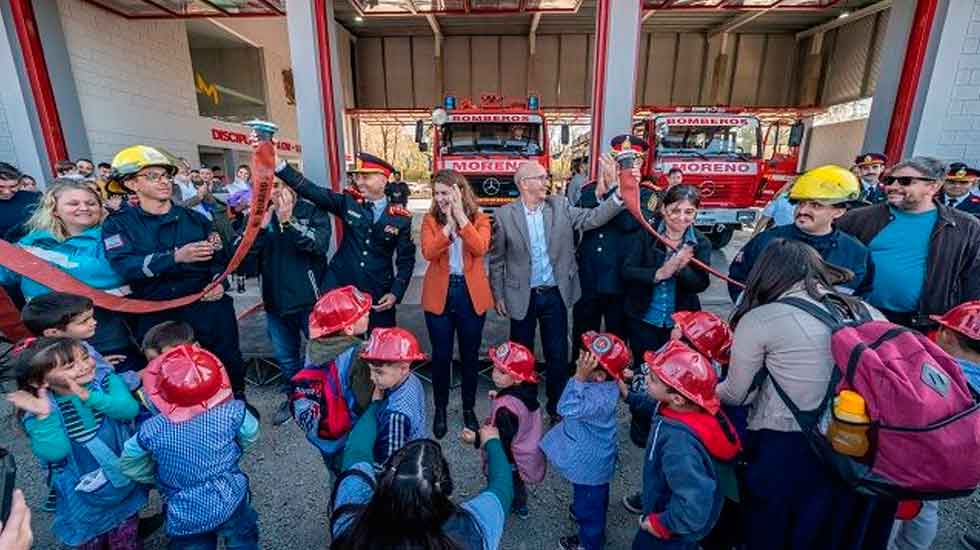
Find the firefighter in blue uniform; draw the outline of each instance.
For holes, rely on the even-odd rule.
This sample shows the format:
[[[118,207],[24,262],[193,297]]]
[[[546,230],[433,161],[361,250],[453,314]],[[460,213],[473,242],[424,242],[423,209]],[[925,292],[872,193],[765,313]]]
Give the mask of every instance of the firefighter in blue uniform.
[[[862,200],[868,203],[875,204],[885,202],[887,197],[880,184],[880,177],[887,163],[887,157],[879,153],[865,153],[855,158],[854,164],[857,168],[859,174],[862,191]]]
[[[357,154],[353,171],[357,188],[348,187],[343,194],[315,184],[283,161],[279,161],[275,174],[301,197],[335,216],[342,225],[343,239],[329,264],[321,289],[324,292],[347,285],[352,285],[370,294],[375,302],[370,315],[370,328],[396,326],[396,304],[401,301],[409,285],[414,270],[416,249],[411,236],[411,213],[402,206],[391,204],[385,193],[386,184],[394,169],[389,163],[375,156],[363,152]]]
[[[952,163],[949,167],[943,187],[943,193],[940,199],[942,203],[948,206],[980,217],[980,196],[973,194],[977,180],[980,176],[980,170],[972,168],[963,163]]]
[[[199,213],[174,203],[172,180],[177,171],[176,159],[164,151],[153,147],[138,145],[120,151],[112,161],[112,181],[139,196],[139,205],[118,209],[104,221],[102,232],[107,259],[114,270],[126,280],[132,291],[131,298],[149,300],[166,300],[184,297],[201,291],[225,268],[230,257],[211,221]],[[137,341],[141,341],[150,328],[163,321],[182,321],[192,326],[198,342],[217,356],[226,367],[236,398],[245,399],[245,364],[241,354],[237,319],[232,298],[226,294],[227,281],[192,304],[163,311],[139,314],[132,317]]]
[[[573,342],[579,342],[582,334],[590,330],[599,332],[603,331],[624,335],[625,312],[623,306],[624,283],[621,276],[621,269],[632,238],[636,238],[640,226],[630,212],[624,210],[604,226],[582,233],[576,252],[581,288],[581,299],[573,307]],[[613,159],[625,155],[633,157],[633,173],[639,180],[644,156],[650,147],[643,139],[629,135],[619,135],[611,141]],[[594,181],[583,186],[576,206],[584,208],[596,208],[600,203],[596,193],[601,191],[599,183]],[[651,183],[644,182],[641,187],[641,202],[644,213],[649,220],[657,206],[658,196]],[[607,196],[617,183],[604,182]],[[581,346],[573,346],[573,362],[578,356]]]
[[[729,276],[736,281],[745,282],[755,262],[769,243],[776,239],[784,239],[804,242],[817,250],[825,261],[853,272],[854,278],[842,286],[855,294],[862,295],[869,292],[873,276],[873,267],[870,252],[865,245],[853,237],[833,227],[833,222],[847,212],[848,207],[859,201],[861,188],[857,178],[849,171],[839,166],[827,165],[806,172],[795,181],[789,193],[789,200],[795,205],[794,223],[769,229],[753,237],[734,258],[729,270]],[[737,301],[741,288],[729,283],[729,292],[733,301]]]

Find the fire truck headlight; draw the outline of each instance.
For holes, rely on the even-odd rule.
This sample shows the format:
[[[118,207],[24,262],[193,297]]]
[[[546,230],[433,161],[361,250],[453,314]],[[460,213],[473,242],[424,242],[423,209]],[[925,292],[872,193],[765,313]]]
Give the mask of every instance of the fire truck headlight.
[[[431,115],[433,124],[437,126],[441,126],[445,124],[448,120],[448,114],[446,110],[440,107],[438,107],[432,111]]]

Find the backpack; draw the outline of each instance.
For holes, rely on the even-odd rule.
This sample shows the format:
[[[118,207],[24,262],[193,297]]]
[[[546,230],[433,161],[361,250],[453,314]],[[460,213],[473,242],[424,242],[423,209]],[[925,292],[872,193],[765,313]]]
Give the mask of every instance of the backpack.
[[[290,396],[290,406],[295,415],[294,403],[300,399],[306,399],[315,403],[319,410],[318,438],[332,440],[339,439],[351,431],[352,427],[351,415],[343,393],[335,360],[331,360],[322,368],[308,368],[300,370],[291,380],[293,390]]]
[[[835,366],[826,394],[816,410],[801,411],[773,378],[769,377],[777,393],[793,414],[818,457],[847,484],[861,493],[895,499],[916,499],[935,500],[970,495],[980,483],[980,404],[957,361],[919,332],[884,321],[872,320],[866,308],[854,315],[842,316],[842,312],[851,311],[838,296],[828,295],[823,298],[824,307],[803,299],[790,297],[777,300],[809,313],[831,328],[831,350]],[[845,389],[855,391],[864,398],[871,422],[868,433],[871,448],[865,457],[857,458],[836,452],[822,429],[831,418],[833,397]]]

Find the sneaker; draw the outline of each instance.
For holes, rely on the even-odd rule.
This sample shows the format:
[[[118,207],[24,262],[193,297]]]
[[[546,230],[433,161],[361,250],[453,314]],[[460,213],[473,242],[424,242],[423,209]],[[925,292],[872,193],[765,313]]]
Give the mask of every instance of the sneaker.
[[[478,432],[480,428],[479,422],[474,412],[471,408],[463,411],[463,422],[465,427],[475,432]]]
[[[153,515],[139,518],[138,522],[137,533],[139,539],[145,539],[149,537],[163,526],[166,520],[166,516],[162,511]]]
[[[281,426],[290,420],[291,416],[290,404],[288,399],[285,399],[278,407],[273,418],[273,424],[276,426]]]
[[[515,504],[513,505],[511,510],[514,515],[523,520],[528,519],[530,515],[528,506],[525,504],[519,506]]]
[[[637,515],[642,514],[642,493],[636,493],[634,494],[623,497],[622,502],[623,506],[631,513]]]
[[[558,546],[559,550],[585,550],[585,547],[580,544],[579,537],[573,534],[573,536],[560,537]]]
[[[960,537],[960,542],[963,547],[972,550],[980,550],[980,537],[968,534],[965,534]]]

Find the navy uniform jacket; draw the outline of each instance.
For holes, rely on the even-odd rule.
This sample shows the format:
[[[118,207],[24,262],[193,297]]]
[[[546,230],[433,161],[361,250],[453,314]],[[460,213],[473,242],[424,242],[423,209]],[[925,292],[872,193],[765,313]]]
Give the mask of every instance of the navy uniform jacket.
[[[139,207],[121,208],[106,219],[103,226],[103,242],[110,265],[131,286],[133,298],[159,300],[183,297],[200,291],[225,269],[229,256],[227,248],[219,249],[208,262],[178,263],[173,259],[175,250],[188,243],[207,240],[214,231],[212,222],[197,212],[174,204],[168,213],[161,215],[150,214]]]
[[[604,226],[583,233],[576,251],[582,295],[587,297],[602,294],[618,295],[623,293],[622,266],[633,240],[639,237],[640,224],[635,220],[630,212],[624,210]],[[583,208],[594,208],[600,205],[595,193],[597,185],[593,182],[582,187],[576,206]],[[641,186],[641,201],[645,215],[650,218],[654,212],[648,210],[648,204],[656,205],[657,198],[650,204],[650,196],[657,196],[655,191]]]
[[[969,194],[966,198],[959,202],[955,207],[955,209],[980,217],[980,196]],[[942,204],[946,204],[946,198],[944,195],[941,200]]]
[[[874,273],[874,269],[869,249],[854,237],[835,229],[830,234],[823,236],[814,236],[804,233],[794,223],[770,229],[756,236],[747,243],[735,257],[729,269],[729,276],[736,281],[745,282],[756,261],[770,242],[775,239],[784,239],[804,242],[817,250],[825,261],[838,267],[846,268],[854,273],[854,279],[841,286],[853,290],[856,295],[865,295],[870,291]],[[728,288],[732,300],[736,301],[742,290],[729,282]]]
[[[863,181],[861,181],[862,191],[861,200],[871,204],[876,204],[884,202],[887,200],[887,196],[879,183],[870,188],[866,187]]]
[[[346,193],[337,193],[329,189],[314,184],[288,164],[275,173],[300,196],[337,217],[343,228],[343,240],[330,262],[322,285],[324,291],[351,284],[370,295],[376,301],[389,292],[393,294],[400,303],[409,285],[414,270],[416,249],[411,237],[411,216],[399,213],[400,208],[387,207],[375,224],[371,204]],[[393,269],[392,260],[394,255],[397,269]]]

